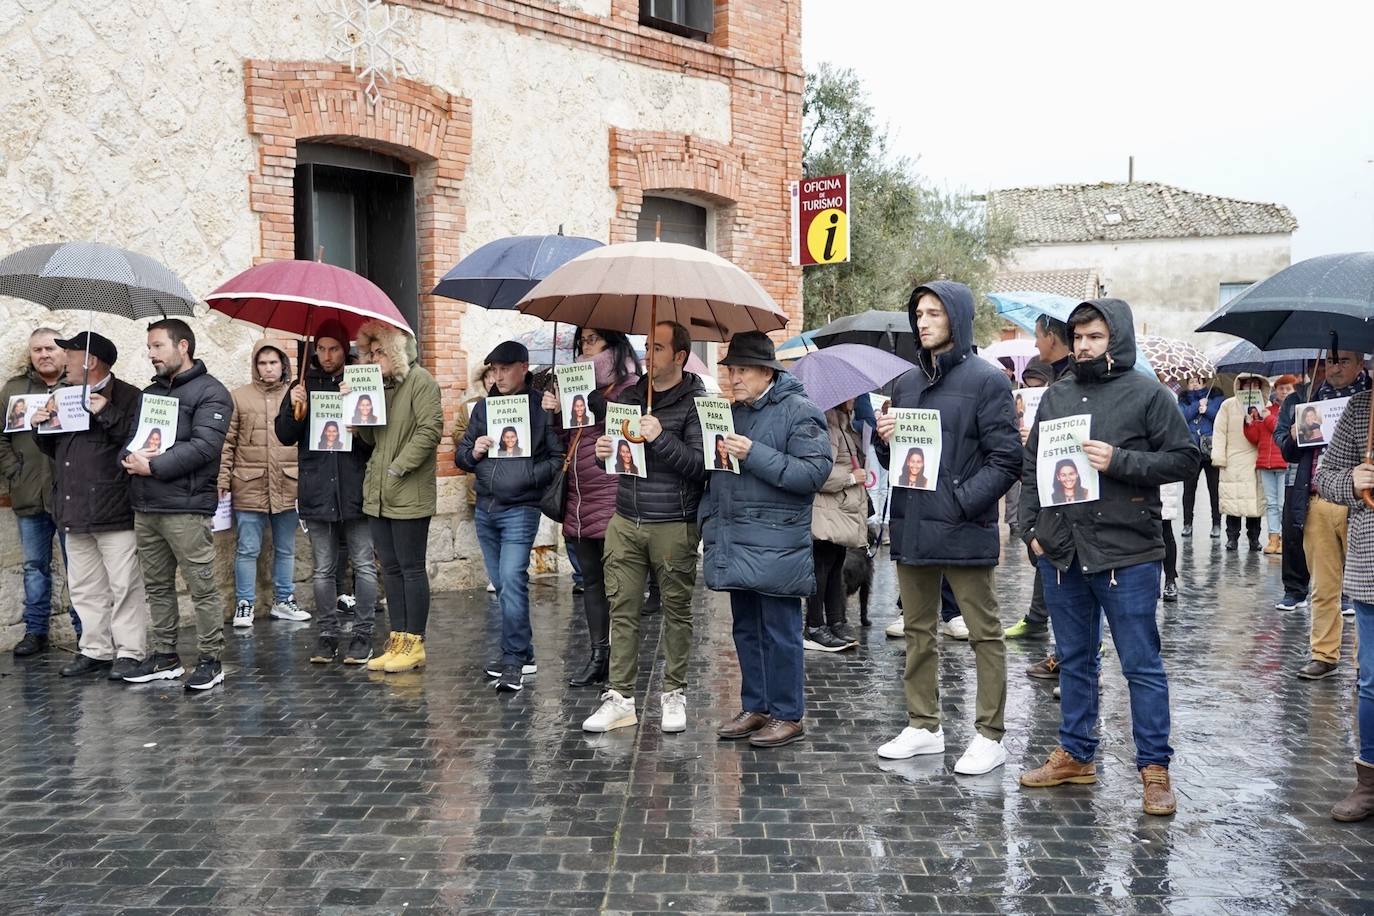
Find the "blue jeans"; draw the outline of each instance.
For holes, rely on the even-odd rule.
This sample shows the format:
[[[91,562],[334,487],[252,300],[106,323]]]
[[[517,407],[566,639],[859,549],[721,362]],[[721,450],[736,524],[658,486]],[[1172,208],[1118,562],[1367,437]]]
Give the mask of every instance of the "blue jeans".
[[[575,586],[585,586],[581,562],[576,550],[572,546],[569,540],[566,553],[572,570],[572,580]]]
[[[1366,764],[1374,765],[1374,603],[1368,603],[1355,600],[1358,646],[1357,653],[1358,675],[1358,704],[1357,717],[1360,735],[1359,759]]]
[[[1268,533],[1272,535],[1281,535],[1283,528],[1283,509],[1286,486],[1285,488],[1286,469],[1260,469],[1259,473],[1266,502],[1266,521]]]
[[[733,616],[733,635],[741,673],[741,707],[742,711],[763,713],[784,721],[800,721],[804,716],[803,608],[801,599],[770,596],[748,591],[731,591],[729,595]]]
[[[532,663],[534,659],[528,597],[528,567],[541,516],[537,507],[512,507],[491,513],[479,506],[475,514],[476,528],[487,574],[496,591],[502,615],[501,645],[502,663],[507,665]]]
[[[298,520],[298,513],[294,510],[274,513],[234,510],[237,533],[237,545],[235,557],[235,588],[237,601],[255,602],[257,561],[262,547],[263,529],[270,523],[272,534],[274,600],[279,603],[288,600],[293,594],[295,543],[295,530]]]
[[[1155,617],[1160,591],[1161,563],[1151,562],[1089,575],[1082,573],[1076,557],[1068,570],[1061,572],[1043,558],[1039,562],[1047,604],[1060,658],[1061,715],[1060,744],[1079,762],[1093,761],[1099,740],[1094,734],[1098,720],[1097,649],[1102,638],[1100,606],[1106,616],[1129,691],[1137,767],[1168,766],[1173,752],[1168,743],[1170,724],[1167,686]]]
[[[23,580],[25,603],[22,617],[26,634],[45,635],[49,632],[52,594],[52,542],[54,534],[58,534],[65,566],[66,562],[65,534],[58,531],[54,519],[46,513],[40,512],[32,515],[17,516],[23,561]],[[69,607],[68,611],[78,637],[82,630],[79,618],[74,608]]]

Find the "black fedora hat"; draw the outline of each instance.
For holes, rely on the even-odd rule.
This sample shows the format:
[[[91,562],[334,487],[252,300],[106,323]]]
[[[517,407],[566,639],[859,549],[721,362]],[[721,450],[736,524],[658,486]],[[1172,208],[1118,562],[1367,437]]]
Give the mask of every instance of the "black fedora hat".
[[[769,368],[779,371],[785,371],[785,367],[777,360],[774,342],[762,331],[747,331],[738,333],[731,338],[726,356],[719,360],[720,365],[729,366],[757,366]]]

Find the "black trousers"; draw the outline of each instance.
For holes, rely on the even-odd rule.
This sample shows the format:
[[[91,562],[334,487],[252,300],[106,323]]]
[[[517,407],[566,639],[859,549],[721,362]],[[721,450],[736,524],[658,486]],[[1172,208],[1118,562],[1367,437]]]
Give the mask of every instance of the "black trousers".
[[[1282,519],[1282,582],[1286,596],[1302,598],[1307,597],[1310,586],[1310,575],[1305,556],[1303,539],[1305,531],[1295,523],[1295,509],[1299,506],[1307,506],[1308,494],[1290,486],[1286,491]]]
[[[1209,459],[1203,458],[1200,474],[1206,475],[1213,527],[1221,525],[1222,519],[1219,507],[1219,485],[1220,469],[1213,466]],[[1184,480],[1183,509],[1183,524],[1188,527],[1193,525],[1195,505],[1198,486],[1198,477],[1194,476],[1191,480]]]
[[[568,543],[572,546],[581,568],[584,590],[583,599],[584,611],[587,622],[590,646],[594,650],[609,650],[609,605],[605,590],[604,563],[604,538],[569,538]]]
[[[1165,550],[1164,571],[1166,582],[1176,580],[1178,576],[1177,560],[1178,556],[1178,546],[1172,524],[1172,520],[1164,520],[1162,524]]]
[[[843,567],[847,548],[832,542],[821,540],[813,540],[813,553],[816,583],[816,592],[807,599],[807,627],[814,628],[846,622],[846,597],[843,578]]]
[[[1239,540],[1241,524],[1241,517],[1227,515],[1226,520],[1226,533],[1228,540]],[[1262,519],[1258,517],[1245,517],[1245,526],[1247,535],[1251,541],[1258,540],[1260,536]]]
[[[392,632],[424,635],[430,608],[430,588],[426,566],[428,532],[431,518],[399,519],[369,517],[369,527],[378,556],[386,594]]]

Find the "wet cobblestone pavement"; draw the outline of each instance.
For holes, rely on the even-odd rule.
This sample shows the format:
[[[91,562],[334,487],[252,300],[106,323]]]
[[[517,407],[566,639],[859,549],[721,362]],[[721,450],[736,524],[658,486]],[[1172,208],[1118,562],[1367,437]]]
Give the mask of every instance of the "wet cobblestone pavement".
[[[1347,620],[1342,673],[1314,684],[1291,677],[1307,657],[1307,614],[1277,612],[1278,563],[1252,553],[1227,554],[1205,537],[1182,546],[1182,600],[1160,612],[1173,704],[1177,817],[1144,817],[1132,760],[1124,682],[1108,649],[1099,785],[1030,791],[1015,782],[1056,744],[1057,710],[1050,685],[1021,674],[1049,645],[1044,639],[1009,644],[1008,766],[982,777],[954,777],[953,764],[972,735],[972,654],[967,644],[943,639],[941,683],[948,751],[943,757],[881,762],[874,749],[903,726],[900,641],[883,638],[894,600],[892,566],[880,557],[872,627],[858,653],[808,655],[809,740],[771,752],[714,739],[716,720],[738,708],[728,608],[720,597],[700,592],[686,734],[657,731],[660,668],[641,665],[641,727],[586,737],[577,726],[596,707],[597,691],[564,686],[585,645],[566,577],[533,589],[539,672],[518,695],[497,695],[479,669],[495,639],[495,607],[482,592],[439,596],[431,622],[428,671],[391,676],[309,665],[312,625],[260,621],[248,638],[231,631],[225,689],[190,697],[178,686],[131,687],[58,678],[66,653],[0,664],[0,912],[13,913],[827,912],[1209,914],[1374,913],[1374,823],[1339,825],[1327,814],[1353,777],[1351,625]],[[998,571],[1004,623],[1013,623],[1025,605],[1031,572],[1014,544]],[[645,658],[659,643],[658,617],[646,627]]]

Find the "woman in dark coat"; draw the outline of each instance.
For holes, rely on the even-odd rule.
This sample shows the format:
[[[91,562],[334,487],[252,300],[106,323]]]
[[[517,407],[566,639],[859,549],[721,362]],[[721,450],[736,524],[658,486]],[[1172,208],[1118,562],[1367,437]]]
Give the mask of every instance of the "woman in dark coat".
[[[595,443],[604,432],[604,421],[599,419],[578,430],[558,430],[569,453],[563,534],[570,550],[576,553],[583,576],[583,602],[591,651],[585,665],[569,679],[569,686],[579,687],[605,683],[609,673],[609,606],[605,591],[603,559],[606,528],[614,511],[619,478],[608,474],[595,454]],[[611,401],[639,381],[641,366],[633,348],[624,333],[579,328],[575,336],[576,361],[593,363],[597,387]],[[560,399],[552,389],[543,394],[542,407],[556,414],[561,410]]]

